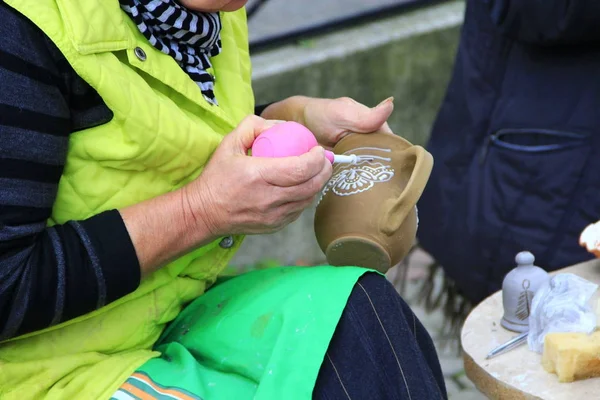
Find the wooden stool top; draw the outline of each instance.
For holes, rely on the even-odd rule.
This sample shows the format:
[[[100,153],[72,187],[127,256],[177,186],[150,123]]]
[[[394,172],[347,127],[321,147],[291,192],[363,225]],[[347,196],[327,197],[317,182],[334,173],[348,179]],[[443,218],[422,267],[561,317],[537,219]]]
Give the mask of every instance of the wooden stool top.
[[[518,335],[501,327],[500,322],[503,313],[502,296],[500,290],[482,302],[471,312],[462,329],[461,339],[466,374],[481,392],[491,399],[514,399],[518,400],[541,399],[572,400],[600,398],[600,378],[589,379],[570,383],[559,383],[556,375],[546,372],[541,365],[541,355],[530,351],[526,344],[488,360],[484,359],[491,350]],[[573,273],[587,280],[600,284],[600,260],[593,260],[588,262],[562,269],[553,273]],[[595,307],[598,296],[597,292],[592,300]]]

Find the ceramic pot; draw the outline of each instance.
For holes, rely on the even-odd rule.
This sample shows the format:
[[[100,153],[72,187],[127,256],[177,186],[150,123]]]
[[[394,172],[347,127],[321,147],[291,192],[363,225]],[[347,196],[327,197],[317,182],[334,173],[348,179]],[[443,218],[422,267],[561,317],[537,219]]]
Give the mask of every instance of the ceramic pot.
[[[548,273],[543,269],[534,265],[535,258],[533,254],[527,251],[524,251],[517,254],[515,258],[517,266],[506,275],[503,281],[502,290],[503,306],[504,312],[501,321],[501,325],[505,328],[512,331],[521,333],[529,330],[529,319],[532,301],[537,290],[547,283],[550,278]]]
[[[377,270],[383,273],[403,259],[414,244],[418,223],[416,205],[428,181],[433,164],[433,157],[422,146],[415,146],[399,136],[387,133],[379,132],[370,134],[350,134],[338,142],[333,153],[347,155],[354,154],[372,161],[360,161],[356,164],[334,164],[333,176],[323,190],[316,209],[315,222],[315,234],[320,247],[326,255],[328,263],[335,266],[358,266]]]

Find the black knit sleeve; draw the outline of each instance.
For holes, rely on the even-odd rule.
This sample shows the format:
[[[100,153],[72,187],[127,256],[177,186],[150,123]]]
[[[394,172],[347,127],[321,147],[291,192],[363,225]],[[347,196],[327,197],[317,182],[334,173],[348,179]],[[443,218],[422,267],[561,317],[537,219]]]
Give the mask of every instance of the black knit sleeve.
[[[0,1],[0,115],[0,340],[41,329],[90,312],[135,290],[139,284],[140,272],[135,250],[119,213],[115,209],[84,221],[74,221],[48,228],[46,223],[51,214],[67,154],[69,135],[81,121],[74,121],[71,107],[70,78],[54,55],[58,49],[49,49],[49,40],[37,27]],[[88,113],[78,112],[77,116],[92,117],[107,114],[97,112],[97,107]]]

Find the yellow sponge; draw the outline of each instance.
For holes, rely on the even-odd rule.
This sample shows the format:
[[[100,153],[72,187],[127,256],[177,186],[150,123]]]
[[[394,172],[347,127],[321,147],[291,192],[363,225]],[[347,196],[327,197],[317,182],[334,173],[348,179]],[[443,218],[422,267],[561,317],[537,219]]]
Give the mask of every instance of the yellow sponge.
[[[600,332],[596,331],[589,335],[584,333],[550,333],[545,336],[544,347],[542,362],[543,368],[550,373],[556,373],[560,382],[571,382],[575,380],[583,379],[600,376]]]

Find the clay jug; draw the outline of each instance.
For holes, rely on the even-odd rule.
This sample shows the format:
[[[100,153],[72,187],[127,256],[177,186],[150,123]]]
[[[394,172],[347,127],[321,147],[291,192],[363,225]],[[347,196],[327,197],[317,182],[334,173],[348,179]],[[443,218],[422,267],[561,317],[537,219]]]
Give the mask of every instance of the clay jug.
[[[358,266],[385,272],[403,259],[414,244],[418,223],[416,204],[422,194],[430,175],[434,159],[423,147],[414,145],[397,135],[381,132],[369,134],[350,134],[338,142],[334,149],[335,154],[354,154],[363,160],[355,164],[334,164],[333,176],[322,191],[316,210],[314,227],[317,240],[331,266]]]

